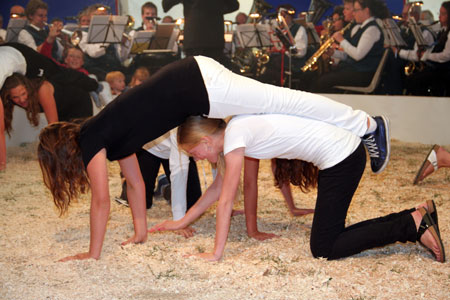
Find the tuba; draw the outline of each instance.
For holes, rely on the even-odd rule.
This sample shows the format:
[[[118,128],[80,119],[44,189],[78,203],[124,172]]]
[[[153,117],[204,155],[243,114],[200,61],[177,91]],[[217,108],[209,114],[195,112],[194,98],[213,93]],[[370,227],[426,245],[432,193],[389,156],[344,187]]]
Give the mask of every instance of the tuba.
[[[323,43],[317,51],[307,60],[305,64],[301,69],[304,72],[309,71],[307,70],[313,71],[317,70],[318,66],[317,65],[318,60],[332,45],[335,41],[334,38],[331,37]],[[345,27],[340,30],[341,35],[342,34],[347,30],[350,28],[353,23],[349,22]]]

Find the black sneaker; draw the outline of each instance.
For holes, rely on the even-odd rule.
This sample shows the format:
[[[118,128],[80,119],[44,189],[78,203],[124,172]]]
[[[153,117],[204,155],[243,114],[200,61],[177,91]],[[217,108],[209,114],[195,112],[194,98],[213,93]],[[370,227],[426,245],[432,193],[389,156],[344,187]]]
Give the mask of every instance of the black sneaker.
[[[157,177],[157,185],[154,191],[154,195],[155,197],[159,197],[163,196],[162,191],[162,187],[168,184],[169,184],[169,180],[165,174],[162,174]]]
[[[377,124],[377,128],[375,132],[365,135],[362,139],[369,153],[370,158],[371,162],[371,167],[372,171],[376,174],[380,173],[384,170],[388,163],[390,154],[390,145],[389,124],[389,120],[384,116],[377,116],[372,118],[374,118]]]

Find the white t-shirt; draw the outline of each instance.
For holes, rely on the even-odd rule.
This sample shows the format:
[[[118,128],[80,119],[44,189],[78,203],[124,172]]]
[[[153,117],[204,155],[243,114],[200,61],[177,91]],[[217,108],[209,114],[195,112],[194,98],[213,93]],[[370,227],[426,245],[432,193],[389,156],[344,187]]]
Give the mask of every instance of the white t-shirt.
[[[264,115],[245,115],[233,117],[227,126],[225,133],[224,146],[224,155],[235,149],[245,147],[245,156],[260,159],[282,158],[303,160],[314,164],[320,169],[326,169],[338,164],[354,152],[361,142],[360,138],[348,131],[326,123],[305,118],[293,116],[272,114]]]
[[[189,157],[183,152],[179,150],[177,142],[177,129],[173,129],[162,136],[146,144],[143,148],[152,154],[160,158],[169,160],[171,188],[171,202],[173,218],[175,221],[180,219],[186,214],[187,202],[186,197],[188,173],[189,169]]]

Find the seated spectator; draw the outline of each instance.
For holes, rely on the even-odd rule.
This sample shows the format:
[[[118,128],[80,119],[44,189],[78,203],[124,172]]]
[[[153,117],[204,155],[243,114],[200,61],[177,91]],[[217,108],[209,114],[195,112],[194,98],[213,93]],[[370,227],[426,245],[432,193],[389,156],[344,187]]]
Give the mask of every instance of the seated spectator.
[[[113,97],[114,98],[121,94],[125,89],[126,85],[125,84],[125,76],[122,72],[118,71],[111,71],[113,72],[109,72],[106,76],[106,83],[107,81],[110,86],[111,90],[111,93]]]
[[[150,73],[146,67],[141,67],[137,68],[132,77],[129,87],[132,88],[138,85],[139,85],[150,77]]]
[[[62,45],[56,41],[56,37],[60,34],[62,27],[59,25],[51,26],[46,30],[48,5],[46,3],[40,0],[30,0],[26,7],[26,15],[30,23],[21,30],[18,36],[18,42],[24,44],[42,54],[42,47],[46,52],[50,47],[52,56],[55,60],[60,61],[62,57]]]

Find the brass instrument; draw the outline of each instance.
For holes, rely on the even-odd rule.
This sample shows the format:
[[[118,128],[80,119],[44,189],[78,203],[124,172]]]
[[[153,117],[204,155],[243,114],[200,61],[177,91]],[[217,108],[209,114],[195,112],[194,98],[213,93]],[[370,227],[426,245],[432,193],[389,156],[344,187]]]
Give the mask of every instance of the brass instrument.
[[[82,31],[80,30],[71,31],[64,28],[62,28],[60,32],[68,36],[70,41],[71,46],[77,47],[80,42],[82,38]],[[44,25],[48,27],[49,28],[54,25],[44,22]],[[63,45],[64,43],[64,39],[62,39]]]
[[[305,64],[301,69],[304,72],[309,71],[307,70],[313,71],[317,69],[318,68],[317,63],[318,59],[330,48],[335,41],[334,38],[331,37],[323,43],[317,51],[307,60]],[[349,22],[344,28],[339,31],[342,34],[351,27],[352,23],[353,22]]]
[[[258,77],[265,73],[266,69],[265,65],[270,61],[270,55],[266,49],[254,48],[238,48],[232,58],[232,62],[238,67],[241,74],[244,75],[253,75],[256,77]]]
[[[404,68],[404,72],[406,76],[410,76],[415,72],[422,72],[425,66],[423,62],[421,61],[417,62],[417,63],[413,61],[409,61],[407,65]]]

